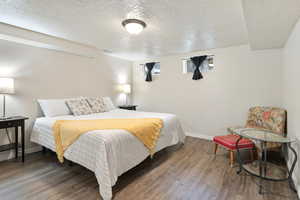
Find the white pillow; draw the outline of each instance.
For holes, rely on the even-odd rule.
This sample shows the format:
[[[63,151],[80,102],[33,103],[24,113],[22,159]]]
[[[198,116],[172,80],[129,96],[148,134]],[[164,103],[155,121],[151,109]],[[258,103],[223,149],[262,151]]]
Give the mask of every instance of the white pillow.
[[[46,118],[47,117],[51,117],[65,115],[71,115],[71,112],[68,107],[66,103],[66,99],[39,99],[37,100]]]
[[[105,106],[105,111],[110,111],[116,109],[116,108],[113,103],[110,97],[103,97],[103,101]]]

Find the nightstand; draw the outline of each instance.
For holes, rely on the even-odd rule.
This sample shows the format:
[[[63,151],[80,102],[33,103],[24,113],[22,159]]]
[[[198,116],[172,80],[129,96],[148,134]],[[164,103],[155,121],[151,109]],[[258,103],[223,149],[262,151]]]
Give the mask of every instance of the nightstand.
[[[14,116],[6,119],[0,119],[0,129],[15,128],[15,143],[8,145],[4,145],[0,150],[0,152],[3,151],[14,149],[15,149],[15,157],[17,160],[18,156],[18,152],[19,144],[18,140],[19,132],[19,126],[21,129],[21,140],[22,158],[22,162],[26,161],[25,160],[25,120],[29,119],[27,117],[19,116]]]
[[[136,110],[137,105],[123,105],[121,106],[117,106],[121,109],[134,110]]]

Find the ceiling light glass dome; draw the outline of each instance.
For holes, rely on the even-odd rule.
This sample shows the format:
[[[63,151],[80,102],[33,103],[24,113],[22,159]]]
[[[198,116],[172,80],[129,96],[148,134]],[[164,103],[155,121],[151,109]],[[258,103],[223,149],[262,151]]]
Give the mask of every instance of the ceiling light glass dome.
[[[131,34],[135,34],[136,35],[142,32],[145,27],[146,27],[146,23],[140,20],[136,19],[127,19],[122,22],[123,27]]]

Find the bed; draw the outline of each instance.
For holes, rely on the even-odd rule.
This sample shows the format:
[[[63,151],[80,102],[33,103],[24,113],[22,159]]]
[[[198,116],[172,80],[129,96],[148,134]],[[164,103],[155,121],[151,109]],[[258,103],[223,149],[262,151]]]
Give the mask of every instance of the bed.
[[[97,130],[95,131],[90,131],[80,136],[66,151],[64,155],[65,158],[71,161],[79,164],[94,172],[99,185],[100,194],[104,200],[108,200],[112,198],[112,188],[116,183],[119,176],[140,163],[149,156],[149,152],[145,146],[134,136],[125,130]],[[105,119],[110,119],[114,118],[118,119],[123,118],[159,118],[163,120],[163,127],[161,130],[161,134],[156,146],[155,152],[159,151],[169,146],[184,142],[185,135],[179,121],[175,115],[171,114],[133,111],[120,109],[115,109],[108,112],[77,116],[69,115],[54,117],[44,117],[36,119],[31,136],[31,141],[49,149],[55,152],[55,144],[53,136],[52,127],[56,120]]]

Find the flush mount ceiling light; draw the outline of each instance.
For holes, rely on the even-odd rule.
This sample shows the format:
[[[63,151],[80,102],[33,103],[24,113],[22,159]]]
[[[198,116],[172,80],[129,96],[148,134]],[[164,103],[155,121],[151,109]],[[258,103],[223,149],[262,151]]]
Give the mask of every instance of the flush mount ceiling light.
[[[140,20],[136,19],[127,19],[122,22],[123,27],[131,34],[136,34],[136,35],[143,31],[143,30],[146,26],[146,23]]]

